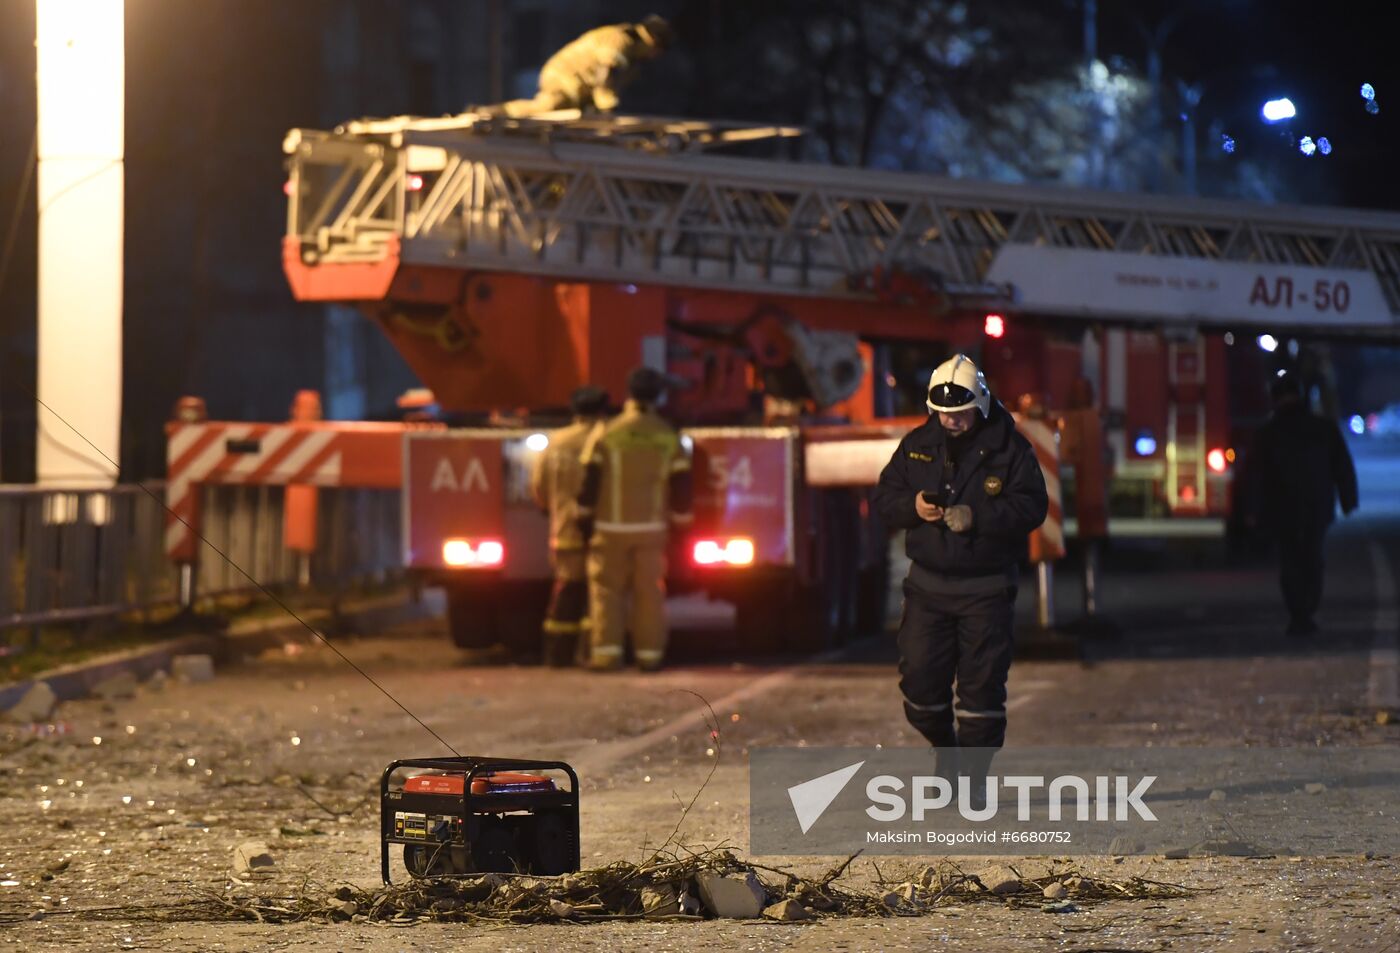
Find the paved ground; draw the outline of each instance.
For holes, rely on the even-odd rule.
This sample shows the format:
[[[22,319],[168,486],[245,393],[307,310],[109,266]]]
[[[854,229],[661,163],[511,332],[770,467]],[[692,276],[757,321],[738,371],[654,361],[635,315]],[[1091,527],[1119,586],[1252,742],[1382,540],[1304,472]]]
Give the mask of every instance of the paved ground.
[[[63,735],[6,728],[0,777],[0,914],[48,914],[0,930],[0,943],[35,950],[393,950],[407,949],[792,950],[1399,950],[1400,865],[1390,857],[1165,860],[1159,857],[1085,858],[1083,868],[1119,878],[1134,873],[1207,891],[1180,901],[1108,904],[1060,916],[977,903],[918,918],[825,921],[811,926],[733,922],[532,927],[202,924],[156,924],[137,914],[110,921],[82,911],[170,902],[195,889],[224,890],[233,846],[252,837],[270,841],[284,882],[377,882],[374,786],[379,769],[393,757],[436,754],[432,738],[325,648],[293,646],[226,667],[212,683],[145,688],[130,701],[66,703],[59,711]],[[582,775],[584,865],[631,857],[669,836],[686,801],[720,762],[683,829],[687,843],[748,846],[747,751],[755,745],[913,745],[894,690],[892,639],[887,634],[861,641],[833,660],[677,666],[657,675],[602,676],[491,664],[453,651],[435,623],[422,623],[339,643],[352,659],[462,752],[565,757]],[[1126,626],[1123,639],[1089,645],[1084,661],[1018,661],[1013,670],[1008,745],[1400,745],[1400,727],[1377,724],[1374,714],[1393,684],[1394,587],[1384,568],[1400,566],[1400,523],[1384,519],[1344,527],[1332,535],[1323,637],[1307,644],[1285,641],[1271,573],[1263,567],[1193,568],[1123,550],[1111,562],[1104,609]],[[711,701],[722,722],[719,744],[709,737],[692,691]],[[886,878],[921,865],[888,857],[879,863]],[[861,883],[874,877],[873,865],[858,860],[852,875]],[[823,870],[829,859],[793,858],[798,869]],[[680,606],[690,626],[703,624],[706,613]],[[1072,602],[1070,580],[1062,580],[1062,604]]]

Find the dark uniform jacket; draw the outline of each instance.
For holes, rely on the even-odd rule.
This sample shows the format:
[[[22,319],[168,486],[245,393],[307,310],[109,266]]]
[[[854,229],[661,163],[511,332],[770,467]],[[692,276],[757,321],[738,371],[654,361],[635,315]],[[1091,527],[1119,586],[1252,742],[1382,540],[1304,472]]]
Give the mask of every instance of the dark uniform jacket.
[[[1013,417],[995,400],[990,414],[959,449],[951,491],[944,491],[944,465],[948,450],[948,438],[936,415],[906,435],[882,472],[875,495],[877,509],[887,525],[907,530],[906,551],[912,561],[927,570],[951,576],[972,576],[1010,573],[1026,551],[1027,536],[1045,520],[1048,508],[1046,486],[1032,446],[1015,429]],[[951,532],[942,521],[929,523],[918,516],[915,507],[915,494],[926,490],[941,506],[968,505],[972,512],[972,528],[964,533]]]
[[[1277,529],[1280,525],[1302,522],[1319,527],[1328,525],[1334,519],[1338,496],[1344,513],[1349,513],[1358,506],[1357,479],[1352,459],[1337,425],[1330,420],[1314,415],[1301,404],[1279,410],[1259,429],[1247,465],[1245,506],[1265,529]]]

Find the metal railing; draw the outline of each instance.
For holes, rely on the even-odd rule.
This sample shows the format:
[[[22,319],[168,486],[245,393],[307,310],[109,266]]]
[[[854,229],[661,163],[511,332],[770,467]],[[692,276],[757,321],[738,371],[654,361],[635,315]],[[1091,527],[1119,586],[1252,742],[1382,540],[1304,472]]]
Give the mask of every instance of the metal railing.
[[[166,520],[162,482],[80,491],[44,489],[28,485],[0,485],[0,630],[97,620],[178,603],[180,574],[163,552]],[[265,587],[286,589],[307,582],[313,587],[339,591],[359,583],[387,581],[401,566],[399,547],[400,497],[398,490],[321,489],[317,547],[305,574],[297,554],[282,545],[283,493],[282,487],[206,486],[202,494],[203,517],[201,529],[207,544],[199,545],[196,590],[201,598],[255,592],[250,576]]]

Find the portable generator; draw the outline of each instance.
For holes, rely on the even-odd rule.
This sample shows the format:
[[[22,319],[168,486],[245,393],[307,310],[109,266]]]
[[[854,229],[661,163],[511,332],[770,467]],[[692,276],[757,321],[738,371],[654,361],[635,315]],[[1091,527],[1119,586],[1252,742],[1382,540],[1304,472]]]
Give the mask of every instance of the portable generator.
[[[388,765],[381,778],[381,874],[385,884],[391,883],[390,846],[401,843],[405,868],[412,877],[458,876],[489,872],[514,872],[553,875],[576,871],[580,867],[578,781],[575,771],[564,762],[470,757],[396,760]],[[567,778],[567,789],[559,786]]]

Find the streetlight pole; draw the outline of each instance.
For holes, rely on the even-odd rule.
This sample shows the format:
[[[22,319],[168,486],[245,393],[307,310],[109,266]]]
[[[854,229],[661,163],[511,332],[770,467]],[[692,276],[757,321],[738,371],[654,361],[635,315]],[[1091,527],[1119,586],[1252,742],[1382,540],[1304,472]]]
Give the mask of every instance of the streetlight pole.
[[[1177,86],[1182,105],[1182,155],[1184,184],[1186,193],[1193,195],[1197,193],[1197,163],[1196,112],[1204,90],[1203,84],[1190,84],[1178,79]]]
[[[36,0],[36,28],[38,256],[37,295],[37,478],[49,486],[88,487],[110,485],[117,477],[115,462],[119,457],[122,380],[122,321],[124,162],[124,0]]]

